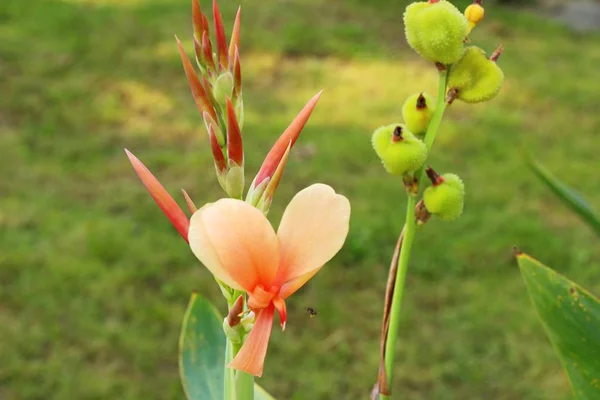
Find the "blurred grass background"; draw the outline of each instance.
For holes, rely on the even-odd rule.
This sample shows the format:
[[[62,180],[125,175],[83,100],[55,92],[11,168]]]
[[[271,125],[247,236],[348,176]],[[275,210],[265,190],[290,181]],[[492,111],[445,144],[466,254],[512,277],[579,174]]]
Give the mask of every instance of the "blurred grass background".
[[[206,135],[188,89],[172,34],[178,34],[191,51],[190,3],[182,0],[2,0],[0,11],[0,399],[183,399],[177,373],[177,343],[182,313],[194,288],[223,305],[213,281],[162,215],[133,172],[122,149],[130,148],[174,194],[184,186],[199,205],[222,196],[214,176]],[[431,162],[439,171],[459,173],[467,185],[466,214],[456,223],[433,221],[419,233],[408,279],[395,384],[397,399],[506,399],[555,400],[568,398],[568,383],[528,299],[510,250],[515,244],[592,290],[600,290],[599,241],[526,170],[521,151],[527,147],[558,176],[581,191],[594,204],[600,204],[600,179],[594,166],[598,155],[600,35],[576,35],[532,9],[525,11],[489,3],[485,21],[473,32],[472,41],[490,52],[501,42],[506,50],[499,62],[508,77],[500,96],[490,103],[474,106],[455,103],[448,112]],[[407,0],[221,0],[228,28],[240,1],[243,9],[242,52],[246,112],[245,139],[248,181],[253,176],[273,141],[307,100],[321,88],[327,89],[292,155],[271,215],[275,223],[294,192],[314,182],[326,182],[351,199],[353,206],[352,230],[342,253],[288,303],[290,314],[285,334],[275,328],[262,385],[279,399],[365,399],[376,379],[382,298],[389,260],[404,217],[404,196],[401,182],[386,174],[369,146],[372,129],[398,120],[404,97],[419,90],[435,93],[436,71],[410,51],[403,38],[402,13]],[[315,307],[319,316],[310,319],[304,308]]]

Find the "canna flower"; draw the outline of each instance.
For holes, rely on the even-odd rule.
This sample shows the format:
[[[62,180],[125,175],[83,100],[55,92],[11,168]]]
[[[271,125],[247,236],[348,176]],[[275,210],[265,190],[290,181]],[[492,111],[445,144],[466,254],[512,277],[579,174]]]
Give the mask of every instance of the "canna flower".
[[[199,209],[191,218],[188,238],[192,251],[216,278],[233,288],[244,291],[248,294],[248,306],[256,315],[255,324],[239,352],[228,366],[261,377],[275,311],[278,312],[281,325],[285,330],[286,318],[286,299],[300,288],[311,278],[341,249],[349,230],[350,206],[349,201],[325,184],[315,184],[301,191],[291,200],[284,213],[277,234],[262,212],[248,203],[235,199],[223,199]]]

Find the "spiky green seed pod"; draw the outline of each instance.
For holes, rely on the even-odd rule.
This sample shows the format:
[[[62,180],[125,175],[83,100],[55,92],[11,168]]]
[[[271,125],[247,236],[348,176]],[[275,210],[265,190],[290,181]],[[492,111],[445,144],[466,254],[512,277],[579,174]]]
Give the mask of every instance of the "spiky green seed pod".
[[[498,94],[504,79],[504,73],[495,61],[501,52],[501,48],[489,59],[483,50],[475,46],[471,46],[466,49],[462,58],[452,66],[449,74],[448,81],[449,95],[468,103],[476,103],[490,100]]]
[[[377,129],[372,136],[372,144],[375,151],[382,161],[385,168],[391,175],[402,175],[419,169],[423,164],[427,157],[427,149],[424,143],[416,137],[402,124],[391,124]]]
[[[430,213],[439,217],[444,220],[453,220],[458,218],[462,214],[464,203],[464,185],[461,179],[455,174],[448,173],[438,177],[438,181],[426,189],[423,194],[423,200],[426,207]]]
[[[435,111],[435,104],[433,98],[426,93],[421,92],[410,96],[405,102],[402,109],[402,113],[404,121],[409,131],[413,132],[415,134],[424,134],[427,130],[428,126]]]
[[[463,41],[467,37],[468,25],[466,18],[454,5],[445,0],[435,1],[431,0],[427,2],[414,2],[407,7],[404,16],[405,30],[407,41],[414,50],[423,57],[431,61],[446,64],[453,64],[462,56],[464,49]]]

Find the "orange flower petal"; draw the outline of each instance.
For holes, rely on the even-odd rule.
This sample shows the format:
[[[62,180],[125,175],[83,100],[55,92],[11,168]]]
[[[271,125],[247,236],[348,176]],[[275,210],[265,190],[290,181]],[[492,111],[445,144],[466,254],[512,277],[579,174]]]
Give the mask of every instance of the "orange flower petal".
[[[195,212],[190,221],[190,225],[188,235],[189,243],[193,253],[205,266],[214,276],[226,284],[238,290],[244,290],[231,276],[222,264],[218,254],[207,233],[204,222],[201,214],[215,204],[208,204]]]
[[[201,212],[202,223],[208,238],[220,260],[223,268],[245,291],[252,292],[258,284],[266,288],[272,285],[279,263],[279,245],[277,237],[271,225],[262,212],[245,202],[234,199],[221,199]]]
[[[269,307],[259,311],[255,324],[242,347],[234,359],[230,362],[229,367],[246,372],[252,375],[260,377],[262,373],[268,345],[269,338],[271,333],[274,316],[274,306],[270,305]]]
[[[280,266],[275,283],[279,285],[316,270],[321,267],[328,261],[341,249],[349,230],[350,206],[348,199],[343,196],[336,194],[332,188],[323,184],[315,184],[299,192],[292,200],[285,211],[278,232],[280,243]]]

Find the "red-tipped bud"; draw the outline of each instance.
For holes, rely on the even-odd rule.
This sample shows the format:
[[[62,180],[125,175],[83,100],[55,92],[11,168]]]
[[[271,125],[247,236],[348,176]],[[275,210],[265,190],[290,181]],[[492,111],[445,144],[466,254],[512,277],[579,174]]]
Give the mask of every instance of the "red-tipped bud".
[[[196,102],[197,106],[201,112],[207,112],[214,119],[216,119],[216,114],[209,97],[205,89],[199,79],[189,59],[186,54],[182,44],[176,36],[177,43],[184,68],[193,97]]]
[[[239,7],[236,16],[233,28],[229,46],[229,62],[230,68],[233,63],[235,57],[236,49],[239,48],[240,42],[241,15],[241,7]]]
[[[192,0],[192,14],[193,30],[194,38],[200,41],[202,37],[202,33],[205,29],[203,23],[202,13],[200,7],[199,0]]]
[[[228,69],[228,65],[227,42],[224,27],[221,14],[217,4],[217,0],[213,0],[213,14],[215,27],[215,31],[218,54],[219,63],[224,69]]]
[[[157,204],[186,242],[188,241],[188,235],[189,221],[186,215],[166,190],[154,176],[139,159],[126,149],[124,149],[136,173],[150,194]]]
[[[269,181],[256,207],[262,211],[266,214],[268,213],[272,200],[282,178],[289,156],[289,154],[291,149],[292,143],[290,142],[287,147],[283,156],[272,177]]]
[[[227,163],[224,156],[215,132],[213,124],[209,123],[209,136],[211,145],[211,149],[213,156],[215,167],[218,174],[222,174],[226,173],[227,169]]]
[[[229,98],[226,99],[227,123],[227,148],[229,161],[234,163],[238,166],[242,166],[244,159],[242,138],[240,129],[237,120],[233,104]]]
[[[186,202],[186,204],[191,214],[194,214],[197,210],[197,208],[193,201],[186,191],[183,189],[181,189],[183,195]]]
[[[215,71],[216,67],[213,58],[212,49],[212,45],[208,36],[208,32],[206,30],[203,34],[202,39],[202,48],[204,55],[205,62],[207,63],[207,68],[208,66],[209,71]]]
[[[218,144],[222,149],[225,145],[225,137],[223,133],[217,123],[208,113],[204,112],[203,114],[203,118],[205,126],[210,136],[210,131],[212,128],[217,139]]]
[[[196,58],[197,63],[202,67],[204,67],[205,63],[204,56],[201,44],[194,36],[193,43],[194,41],[194,50]]]
[[[242,81],[241,66],[238,47],[236,46],[234,51],[233,66],[234,88],[234,97],[237,98],[241,94],[242,90]]]
[[[309,101],[279,138],[269,152],[266,157],[255,179],[252,184],[251,188],[255,188],[265,179],[273,176],[285,153],[288,146],[293,146],[298,138],[302,130],[314,109],[323,91],[318,93]]]

